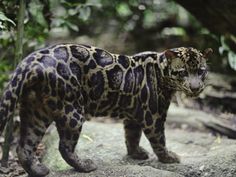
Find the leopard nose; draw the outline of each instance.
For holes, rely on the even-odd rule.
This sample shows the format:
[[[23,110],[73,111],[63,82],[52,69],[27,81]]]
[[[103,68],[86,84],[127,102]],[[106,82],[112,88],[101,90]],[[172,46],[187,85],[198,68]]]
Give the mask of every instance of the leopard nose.
[[[198,84],[191,84],[190,86],[190,90],[194,93],[199,91],[200,89],[200,85]]]
[[[190,87],[191,91],[194,93],[199,91],[199,87]]]
[[[194,77],[190,79],[189,85],[189,89],[194,93],[198,92],[201,88],[201,84],[202,85],[200,80],[199,82],[199,79],[195,77]]]

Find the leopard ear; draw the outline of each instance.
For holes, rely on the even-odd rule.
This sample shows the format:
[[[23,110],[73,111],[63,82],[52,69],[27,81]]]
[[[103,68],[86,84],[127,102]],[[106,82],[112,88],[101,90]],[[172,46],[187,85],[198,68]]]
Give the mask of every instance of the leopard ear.
[[[203,54],[204,58],[208,59],[208,58],[213,52],[214,51],[210,48],[208,48],[204,50]]]
[[[173,60],[171,59],[177,58],[177,53],[171,50],[167,49],[164,53],[166,58],[167,58],[168,61]]]

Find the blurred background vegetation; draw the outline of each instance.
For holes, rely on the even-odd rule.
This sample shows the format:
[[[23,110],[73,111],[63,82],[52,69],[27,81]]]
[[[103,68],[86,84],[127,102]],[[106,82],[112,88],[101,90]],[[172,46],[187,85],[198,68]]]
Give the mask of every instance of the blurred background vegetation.
[[[31,52],[54,43],[67,42],[83,43],[97,46],[115,53],[132,54],[146,50],[161,51],[167,48],[172,48],[182,46],[191,46],[203,50],[209,47],[213,48],[214,53],[209,62],[210,70],[215,73],[219,73],[231,77],[236,76],[236,59],[235,50],[236,39],[232,29],[228,30],[218,29],[221,23],[226,26],[220,18],[213,18],[209,15],[215,14],[220,17],[219,9],[224,7],[219,7],[215,12],[208,10],[216,4],[220,5],[221,0],[215,4],[212,0],[204,1],[205,5],[200,4],[204,2],[194,0],[190,3],[186,0],[105,0],[26,0],[26,7],[24,24],[25,24],[23,44],[24,50],[23,57]],[[16,35],[16,25],[18,16],[19,2],[16,0],[0,0],[0,90],[2,90],[4,84],[8,79],[9,75],[13,69]],[[229,9],[224,11],[224,16],[226,20],[228,14],[234,14]],[[197,6],[197,2],[200,7],[200,13],[203,14],[203,18],[196,13]],[[236,82],[230,80],[230,87],[236,87]],[[214,22],[215,26],[206,22]],[[236,7],[234,2],[230,7]],[[221,20],[217,25],[217,19]],[[222,1],[225,5],[232,0],[226,3]],[[189,14],[188,9],[193,15]],[[209,5],[210,1],[214,3]]]

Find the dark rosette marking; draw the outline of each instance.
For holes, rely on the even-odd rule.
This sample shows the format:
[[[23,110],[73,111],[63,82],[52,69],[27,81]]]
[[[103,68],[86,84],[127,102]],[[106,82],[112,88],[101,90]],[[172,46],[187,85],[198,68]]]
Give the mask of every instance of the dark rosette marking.
[[[74,107],[71,105],[66,105],[65,108],[65,113],[68,114],[74,110]]]
[[[78,80],[79,82],[81,79],[81,69],[79,65],[75,62],[71,62],[73,63],[70,63],[70,67],[72,74],[74,74]]]
[[[57,77],[56,76],[54,73],[50,72],[48,75],[49,79],[49,82],[52,89],[54,89],[56,86]]]
[[[134,82],[134,75],[131,69],[130,69],[126,72],[125,76],[124,91],[126,93],[131,93],[133,88]]]
[[[84,73],[87,74],[90,69],[95,69],[97,65],[96,65],[95,61],[91,59],[89,63],[87,64],[89,65],[85,65],[84,68]]]
[[[145,117],[146,125],[149,126],[153,124],[153,120],[152,115],[150,112],[151,111],[147,111]]]
[[[143,103],[144,101],[144,104],[147,100],[148,93],[146,85],[142,88],[141,93],[141,99]]]
[[[81,46],[75,45],[74,45],[70,47],[73,58],[74,57],[79,60],[83,62],[86,62],[90,55],[89,56],[89,51],[85,48]]]
[[[54,57],[57,59],[64,60],[66,63],[69,57],[68,51],[66,47],[57,47],[59,48],[55,48],[54,51]]]
[[[139,67],[134,68],[134,72],[135,82],[134,93],[137,93],[138,92],[140,87],[141,87],[142,82],[144,78],[144,70],[142,66],[137,66]]]
[[[58,63],[57,67],[57,71],[59,75],[63,77],[64,79],[68,80],[69,78],[70,73],[68,67],[65,65],[61,63]]]
[[[72,128],[76,127],[77,123],[78,123],[76,119],[72,118],[71,117],[69,124],[71,128]]]
[[[32,63],[35,59],[35,57],[31,56],[29,57],[27,57],[25,61],[26,61],[27,65],[28,64]]]
[[[136,61],[140,61],[141,60],[143,62],[148,58],[150,57],[154,59],[157,59],[157,54],[154,52],[142,52],[144,53],[140,53],[133,56],[133,59]]]
[[[94,59],[96,60],[97,64],[103,67],[105,67],[105,66],[113,63],[113,58],[111,54],[105,51],[100,49],[96,49],[96,51],[93,55]]]
[[[106,70],[108,81],[109,87],[112,89],[116,89],[120,88],[123,78],[123,72],[121,68],[117,65],[115,67],[107,71]]]
[[[49,56],[42,56],[38,61],[43,64],[44,67],[46,68],[51,67],[55,67],[56,66],[56,62],[55,59]]]
[[[49,54],[51,52],[47,49],[44,49],[38,52],[42,53],[40,54]]]
[[[141,103],[138,102],[136,109],[135,119],[139,120],[137,121],[142,121],[144,117],[144,112],[142,106],[141,108]]]
[[[118,58],[118,63],[120,64],[126,69],[129,67],[130,63],[129,58],[128,57],[123,55],[119,55]]]
[[[88,82],[89,87],[91,87],[92,88],[89,94],[91,98],[91,99],[96,100],[100,98],[104,90],[104,80],[103,75],[101,71],[98,72],[93,74],[90,78]]]

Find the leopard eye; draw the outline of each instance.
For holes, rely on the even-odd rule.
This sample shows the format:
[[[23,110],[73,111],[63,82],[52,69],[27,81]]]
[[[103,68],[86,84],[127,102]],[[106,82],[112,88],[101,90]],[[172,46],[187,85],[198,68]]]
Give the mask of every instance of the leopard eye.
[[[187,77],[188,76],[188,72],[186,70],[182,70],[178,72],[178,75],[181,77]]]
[[[178,72],[177,71],[173,71],[170,73],[174,76],[177,76],[178,74]]]
[[[201,69],[198,69],[197,73],[198,71],[198,75],[203,75],[206,71],[206,69],[204,68],[199,68]]]

